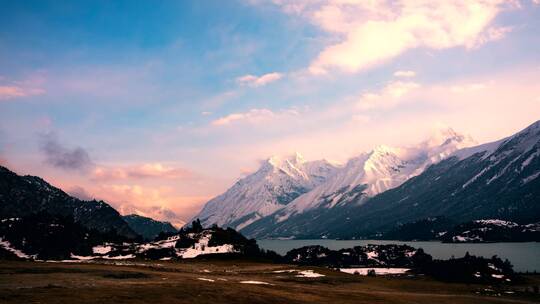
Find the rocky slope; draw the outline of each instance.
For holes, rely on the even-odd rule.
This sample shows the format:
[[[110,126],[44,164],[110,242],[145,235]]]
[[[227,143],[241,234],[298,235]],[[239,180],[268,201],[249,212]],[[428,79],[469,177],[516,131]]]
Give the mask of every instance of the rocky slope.
[[[12,218],[23,218],[40,213],[45,213],[53,216],[65,218],[88,229],[95,230],[101,233],[114,233],[124,237],[133,239],[139,236],[133,231],[114,208],[102,201],[82,201],[67,194],[63,191],[51,185],[39,177],[31,176],[20,176],[4,167],[0,166],[0,220]]]

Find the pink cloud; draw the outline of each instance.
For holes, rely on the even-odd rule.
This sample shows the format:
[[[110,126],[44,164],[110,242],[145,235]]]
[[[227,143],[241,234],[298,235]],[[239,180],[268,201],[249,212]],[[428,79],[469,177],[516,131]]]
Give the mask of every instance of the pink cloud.
[[[40,95],[45,93],[45,91],[41,89],[31,88],[24,88],[20,86],[15,85],[11,85],[9,86],[0,86],[0,100],[4,100],[18,98],[27,97],[35,95]]]
[[[316,1],[310,0],[273,0],[275,4],[281,6],[286,13],[303,16],[323,30],[333,35],[336,42],[326,46],[310,64],[309,71],[314,74],[323,74],[332,68],[347,72],[359,72],[388,61],[411,49],[426,48],[438,50],[456,47],[475,48],[487,42],[500,39],[511,30],[511,27],[499,27],[491,25],[496,16],[505,9],[519,7],[515,3],[502,0],[450,1],[414,1],[410,0],[392,1],[355,1],[333,0]]]
[[[174,187],[166,186],[147,186],[140,184],[108,184],[102,185],[95,189],[99,194],[99,198],[103,199],[113,205],[122,214],[137,214],[154,218],[153,219],[170,221],[177,226],[181,226],[195,214],[210,197],[204,196],[189,196],[178,194]]]
[[[96,180],[114,180],[137,179],[157,178],[170,179],[193,179],[196,175],[190,170],[182,168],[175,168],[166,166],[160,163],[151,163],[137,166],[125,167],[115,167],[113,168],[100,166],[95,168],[92,174],[92,178]]]

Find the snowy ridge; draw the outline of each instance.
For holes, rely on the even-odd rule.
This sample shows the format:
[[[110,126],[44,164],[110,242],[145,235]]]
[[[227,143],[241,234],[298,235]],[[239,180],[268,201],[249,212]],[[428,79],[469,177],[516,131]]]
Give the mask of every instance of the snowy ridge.
[[[540,130],[540,121],[537,121],[525,129],[511,136],[492,142],[468,148],[464,148],[457,151],[451,155],[456,157],[461,160],[462,160],[479,153],[483,153],[482,158],[484,160],[490,158],[499,149],[515,140],[520,143],[512,148],[514,149],[512,150],[524,153],[533,148],[536,143],[538,143],[538,137]],[[536,152],[532,157],[526,160],[524,166],[526,166],[532,159],[538,155]]]
[[[327,161],[323,160],[309,162],[305,161],[301,155],[297,153],[287,157],[272,157],[265,161],[256,172],[240,180],[224,193],[209,201],[195,218],[199,218],[205,227],[214,224],[224,227],[231,227],[240,229],[263,217],[273,213],[297,197],[326,181],[328,177],[334,174],[337,168]]]
[[[513,173],[517,173],[525,171],[532,162],[540,156],[540,121],[537,121],[525,129],[513,135],[498,141],[460,150],[452,154],[460,160],[462,160],[477,154],[482,154],[480,160],[484,161],[488,161],[488,165],[466,183],[462,185],[463,189],[475,182],[500,164],[506,161],[509,157],[513,158],[501,169],[485,181],[486,186],[490,184],[504,175],[513,172],[508,172],[509,168],[514,168]],[[524,184],[536,179],[540,174],[540,170],[539,170],[520,180]],[[518,160],[522,160],[517,169],[515,164]],[[523,161],[523,155],[528,155]]]
[[[429,139],[415,147],[397,148],[385,146],[379,146],[369,153],[363,154],[348,161],[346,165],[327,181],[309,192],[298,197],[275,215],[275,221],[280,222],[285,221],[292,215],[321,207],[332,208],[338,205],[343,205],[353,201],[360,203],[377,194],[399,186],[410,178],[423,172],[426,167],[447,157],[457,150],[475,143],[471,138],[458,134],[451,129],[443,129]]]

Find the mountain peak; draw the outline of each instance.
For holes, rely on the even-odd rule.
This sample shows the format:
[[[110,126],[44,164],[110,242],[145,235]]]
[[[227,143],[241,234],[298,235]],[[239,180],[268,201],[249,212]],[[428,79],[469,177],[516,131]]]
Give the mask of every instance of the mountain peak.
[[[292,153],[294,154],[283,156],[275,155],[270,157],[267,161],[269,164],[275,167],[281,167],[288,162],[288,163],[293,165],[302,164],[306,162],[302,155],[298,152]]]
[[[257,171],[241,179],[225,192],[207,202],[199,214],[193,218],[200,218],[204,225],[208,226],[215,223],[221,226],[233,227],[240,229],[263,217],[267,216],[282,208],[297,197],[311,190],[324,182],[338,169],[326,161],[305,161],[301,154],[297,152],[291,155],[283,156],[272,156],[265,161]]]
[[[380,146],[376,146],[373,150],[373,154],[381,154],[396,153],[396,150],[398,149],[385,145],[378,145]]]
[[[434,147],[441,146],[456,145],[460,148],[477,144],[477,143],[470,135],[466,135],[456,132],[453,128],[445,126],[441,126],[431,133],[430,137],[426,140],[423,144],[428,147]]]

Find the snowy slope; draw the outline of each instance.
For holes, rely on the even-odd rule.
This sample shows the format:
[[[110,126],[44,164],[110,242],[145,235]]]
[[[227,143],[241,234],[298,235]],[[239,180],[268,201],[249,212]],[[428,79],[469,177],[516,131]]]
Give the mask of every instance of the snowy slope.
[[[305,161],[299,153],[286,157],[271,157],[262,164],[258,171],[240,180],[224,193],[209,201],[195,218],[199,218],[205,227],[214,224],[241,229],[249,224],[278,210],[300,195],[307,192],[325,181],[337,171],[335,166],[324,160],[309,162]]]
[[[537,201],[540,196],[540,121],[534,123],[522,131],[500,141],[458,151],[426,168],[423,172],[399,186],[376,195],[362,204],[347,204],[342,208],[316,208],[293,215],[283,222],[276,221],[274,215],[261,220],[245,228],[242,232],[251,237],[266,238],[270,237],[327,238],[349,238],[368,237],[389,231],[401,225],[442,216],[455,223],[459,223],[492,218],[526,225],[540,221],[540,206]],[[291,202],[291,207],[297,202]]]
[[[445,158],[457,150],[472,144],[472,140],[468,137],[458,134],[451,129],[444,129],[436,133],[428,140],[415,147],[401,148],[395,148],[384,146],[377,147],[369,153],[363,154],[348,161],[346,165],[326,182],[320,185],[309,192],[298,197],[275,215],[275,221],[281,222],[287,219],[292,215],[322,207],[327,208],[332,208],[337,205],[344,205],[352,201],[362,203],[368,198],[392,188],[397,187],[410,178],[419,174],[428,166]]]

